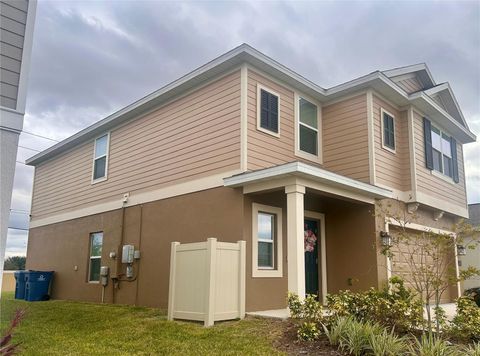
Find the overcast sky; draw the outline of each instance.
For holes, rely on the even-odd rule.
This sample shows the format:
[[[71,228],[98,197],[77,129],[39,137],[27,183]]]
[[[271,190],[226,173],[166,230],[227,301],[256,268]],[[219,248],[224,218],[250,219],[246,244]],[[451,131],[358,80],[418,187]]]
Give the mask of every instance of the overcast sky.
[[[379,69],[383,70],[423,62],[427,63],[437,83],[449,81],[472,131],[480,137],[480,1],[432,2],[345,2],[160,2],[156,1],[54,2],[42,0],[38,2],[24,130],[61,140],[225,52],[245,42],[323,87],[327,88]],[[12,207],[11,226],[26,228],[28,219],[24,211],[30,211],[33,168],[17,162]],[[480,202],[480,143],[465,145],[468,199],[470,203]],[[27,231],[8,229],[7,256],[26,253]],[[47,148],[55,142],[22,133],[19,145],[39,150]],[[19,147],[18,161],[22,162],[36,152]]]

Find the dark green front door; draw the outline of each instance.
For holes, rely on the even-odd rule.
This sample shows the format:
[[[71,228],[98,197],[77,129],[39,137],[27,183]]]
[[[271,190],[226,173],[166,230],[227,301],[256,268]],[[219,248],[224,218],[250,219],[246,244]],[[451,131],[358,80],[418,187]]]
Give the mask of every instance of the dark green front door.
[[[317,220],[305,219],[304,227],[305,233],[305,280],[306,294],[312,294],[319,295],[318,268],[318,245],[320,237],[319,234],[319,223]]]

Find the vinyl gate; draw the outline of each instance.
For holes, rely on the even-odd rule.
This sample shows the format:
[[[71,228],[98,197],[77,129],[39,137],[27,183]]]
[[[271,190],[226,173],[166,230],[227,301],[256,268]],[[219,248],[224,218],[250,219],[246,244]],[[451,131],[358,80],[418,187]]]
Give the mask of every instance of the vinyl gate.
[[[211,326],[215,321],[244,318],[245,314],[245,289],[246,245],[245,241],[239,241],[235,243],[218,242],[216,238],[208,238],[206,242],[181,244],[177,242],[172,242],[171,249],[168,315],[168,320],[181,319],[203,321],[205,326]]]

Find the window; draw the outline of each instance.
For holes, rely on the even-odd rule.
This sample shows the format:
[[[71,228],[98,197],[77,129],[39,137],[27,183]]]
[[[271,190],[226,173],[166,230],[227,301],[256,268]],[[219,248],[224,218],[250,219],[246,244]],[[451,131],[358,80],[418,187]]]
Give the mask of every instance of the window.
[[[105,180],[107,176],[108,153],[109,139],[109,134],[105,134],[95,140],[94,156],[93,167],[93,182]]]
[[[98,282],[100,279],[100,274],[101,260],[103,237],[103,232],[99,232],[90,234],[90,240],[89,263],[89,272],[88,282]]]
[[[279,95],[270,90],[258,85],[258,96],[257,129],[275,136],[279,137],[280,129],[279,125],[280,119],[280,99]]]
[[[296,144],[295,154],[300,157],[321,163],[321,145],[320,141],[321,137],[321,126],[319,105],[315,104],[313,101],[299,95],[295,95],[296,106],[295,110],[296,132],[295,136]]]
[[[274,254],[276,215],[274,214],[259,212],[258,215],[258,232],[257,236],[258,240],[258,268],[274,268]]]
[[[382,147],[390,151],[395,152],[395,127],[394,116],[387,112],[382,109],[381,111],[382,115],[382,126],[383,136]]]
[[[282,235],[281,231],[282,225],[282,209],[274,207],[262,205],[254,203],[252,207],[252,277],[282,277]]]
[[[453,179],[457,184],[459,181],[457,155],[457,147],[455,139],[444,132],[440,129],[432,125],[430,121],[426,118],[424,118],[424,130],[426,167],[431,170],[439,172]]]

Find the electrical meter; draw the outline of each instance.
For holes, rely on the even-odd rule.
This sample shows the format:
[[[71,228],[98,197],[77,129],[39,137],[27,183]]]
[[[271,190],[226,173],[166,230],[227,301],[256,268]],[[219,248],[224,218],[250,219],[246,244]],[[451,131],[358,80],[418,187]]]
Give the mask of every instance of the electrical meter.
[[[124,245],[122,249],[122,263],[127,263],[125,264],[133,263],[134,259],[134,246],[132,245]]]

